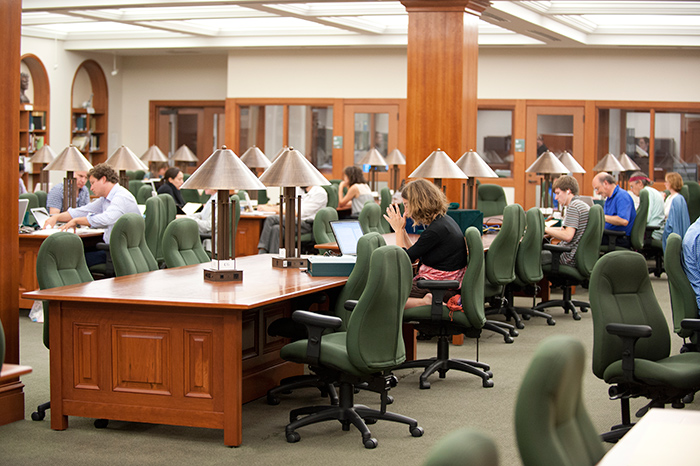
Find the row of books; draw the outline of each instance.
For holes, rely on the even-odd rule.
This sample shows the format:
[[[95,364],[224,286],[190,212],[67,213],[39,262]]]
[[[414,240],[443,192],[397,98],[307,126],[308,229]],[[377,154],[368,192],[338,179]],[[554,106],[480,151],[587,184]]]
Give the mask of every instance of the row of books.
[[[32,112],[29,116],[29,121],[28,123],[29,131],[40,130],[46,130],[46,112]]]
[[[72,138],[71,144],[83,152],[88,148],[88,141],[91,146],[89,148],[90,152],[99,151],[100,149],[100,135],[90,135],[89,137],[86,135],[77,135]]]
[[[88,131],[88,115],[74,115],[73,119],[74,121],[73,127],[75,131]],[[97,122],[95,118],[89,118],[89,131],[96,131],[96,122]]]

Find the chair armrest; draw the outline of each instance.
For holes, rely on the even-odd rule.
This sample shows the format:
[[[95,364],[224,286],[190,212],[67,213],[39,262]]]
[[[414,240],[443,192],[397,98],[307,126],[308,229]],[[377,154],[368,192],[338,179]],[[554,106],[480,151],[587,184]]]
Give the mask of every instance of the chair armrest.
[[[644,325],[635,325],[616,323],[611,323],[606,325],[606,331],[611,334],[619,336],[623,342],[622,361],[622,366],[624,378],[630,382],[634,381],[634,363],[635,353],[634,349],[638,338],[646,338],[652,336],[652,330],[650,326]]]
[[[101,242],[98,242],[95,247],[99,250],[109,251],[110,249],[110,248],[109,244]]]
[[[615,250],[617,238],[625,236],[625,232],[623,231],[604,229],[603,236],[608,236],[608,245],[609,251]]]
[[[661,227],[659,226],[651,226],[647,225],[645,231],[649,232],[653,232],[653,231],[661,229]]]
[[[356,306],[358,302],[358,300],[346,300],[344,304],[343,305],[345,310],[349,311],[353,311]]]
[[[457,280],[419,280],[415,283],[418,288],[427,289],[432,293],[431,312],[431,322],[438,323],[442,320],[443,308],[443,300],[444,296],[448,290],[458,289],[460,284]]]
[[[694,331],[694,339],[690,340],[696,342],[700,341],[700,319],[683,319],[680,324],[681,328],[690,330]]]
[[[307,340],[307,359],[310,365],[318,365],[320,357],[321,339],[325,329],[339,329],[342,325],[342,321],[339,317],[324,315],[302,310],[296,310],[292,316],[293,320],[306,326],[308,335]]]
[[[558,270],[560,262],[560,257],[563,252],[568,252],[572,250],[572,247],[569,245],[556,244],[548,243],[543,243],[543,249],[547,250],[552,252],[551,272],[555,274],[558,273]]]

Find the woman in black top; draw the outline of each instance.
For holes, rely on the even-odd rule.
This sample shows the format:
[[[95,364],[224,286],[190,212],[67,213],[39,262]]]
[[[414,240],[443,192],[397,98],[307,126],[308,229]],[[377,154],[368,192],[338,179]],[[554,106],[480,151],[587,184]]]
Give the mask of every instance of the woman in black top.
[[[184,182],[183,174],[177,167],[172,167],[167,170],[163,176],[164,181],[157,191],[158,194],[168,194],[173,197],[179,214],[184,214],[182,208],[185,203],[179,189]]]
[[[422,178],[408,183],[401,192],[405,209],[403,216],[397,205],[393,204],[388,207],[385,217],[396,233],[396,244],[406,250],[412,262],[418,260],[420,264],[406,308],[431,304],[432,297],[428,290],[417,288],[415,281],[419,279],[456,280],[461,282],[467,263],[467,252],[463,233],[457,223],[446,214],[448,202],[444,194],[432,183]],[[411,242],[405,229],[406,217],[412,218],[414,222],[427,227],[415,243]],[[446,293],[445,302],[458,291]]]

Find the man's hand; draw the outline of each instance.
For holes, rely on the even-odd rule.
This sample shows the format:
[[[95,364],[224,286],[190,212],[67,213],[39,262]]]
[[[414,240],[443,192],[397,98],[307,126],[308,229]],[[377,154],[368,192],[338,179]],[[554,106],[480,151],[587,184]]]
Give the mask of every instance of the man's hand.
[[[50,216],[45,222],[43,228],[44,229],[50,229],[54,227],[58,220],[58,216],[54,215],[55,216]]]
[[[60,227],[61,232],[62,231],[67,231],[72,228],[75,231],[79,226],[77,217],[76,219],[72,219]]]

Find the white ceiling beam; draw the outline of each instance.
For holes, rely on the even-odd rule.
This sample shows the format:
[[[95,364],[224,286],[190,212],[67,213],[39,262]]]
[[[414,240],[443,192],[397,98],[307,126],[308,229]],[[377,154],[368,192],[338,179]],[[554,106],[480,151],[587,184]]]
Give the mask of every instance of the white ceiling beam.
[[[163,21],[153,22],[148,21],[142,22],[129,21],[124,19],[123,15],[106,11],[84,11],[74,11],[66,12],[66,14],[98,21],[109,21],[132,26],[158,30],[180,34],[186,34],[209,37],[217,35],[218,31],[182,22]]]
[[[244,6],[270,4],[287,4],[290,0],[150,0],[146,1],[142,0],[23,0],[22,5],[23,11],[54,11],[88,9],[115,9],[165,7],[188,7],[234,5]],[[384,0],[303,0],[298,3],[351,3],[380,2]]]
[[[534,11],[532,9],[523,7],[520,2],[500,1],[495,1],[483,12],[482,19],[492,24],[538,40],[543,40],[547,43],[558,43],[558,45],[578,46],[585,44],[587,37],[585,33]]]
[[[632,14],[637,15],[700,15],[700,5],[698,2],[676,1],[637,2],[623,1],[590,1],[586,2],[576,1],[552,1],[550,6],[546,9],[547,14],[558,15],[628,15]],[[538,2],[523,2],[524,7],[528,7],[532,4]]]
[[[376,26],[360,20],[352,21],[327,18],[314,17],[307,14],[308,9],[299,7],[296,5],[249,5],[248,7],[261,11],[271,13],[283,17],[294,18],[327,26],[351,32],[363,34],[379,34],[383,31],[378,31]]]

